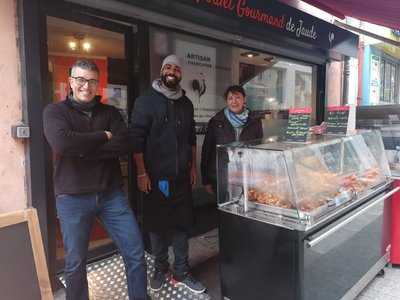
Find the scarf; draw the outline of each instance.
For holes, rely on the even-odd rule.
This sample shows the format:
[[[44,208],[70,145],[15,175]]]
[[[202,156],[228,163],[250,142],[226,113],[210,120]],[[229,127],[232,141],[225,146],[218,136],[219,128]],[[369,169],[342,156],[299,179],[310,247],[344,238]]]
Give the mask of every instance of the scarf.
[[[90,117],[91,117],[93,109],[97,105],[99,101],[99,97],[97,95],[93,100],[89,102],[85,102],[79,101],[71,97],[72,98],[69,98],[71,104],[74,108]]]
[[[224,114],[225,116],[234,128],[238,128],[242,127],[246,124],[248,119],[249,111],[247,108],[244,108],[243,112],[239,114],[237,114],[235,113],[230,111],[228,107],[227,106],[224,110]]]
[[[183,91],[180,85],[178,85],[177,89],[170,89],[164,85],[161,79],[160,78],[153,81],[152,86],[156,91],[162,94],[167,98],[172,100],[176,100],[182,97],[183,95]]]

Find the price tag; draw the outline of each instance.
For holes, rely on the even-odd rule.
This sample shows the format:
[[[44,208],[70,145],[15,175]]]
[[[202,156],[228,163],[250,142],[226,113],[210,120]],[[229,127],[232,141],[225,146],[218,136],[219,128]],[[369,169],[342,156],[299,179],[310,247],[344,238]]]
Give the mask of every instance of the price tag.
[[[327,119],[327,128],[326,132],[329,134],[346,134],[347,132],[349,117],[349,106],[330,106],[329,108],[328,106]]]
[[[311,108],[307,107],[308,108],[289,109],[289,116],[288,123],[286,131],[286,141],[297,142],[306,142],[308,133],[309,132],[311,113]]]

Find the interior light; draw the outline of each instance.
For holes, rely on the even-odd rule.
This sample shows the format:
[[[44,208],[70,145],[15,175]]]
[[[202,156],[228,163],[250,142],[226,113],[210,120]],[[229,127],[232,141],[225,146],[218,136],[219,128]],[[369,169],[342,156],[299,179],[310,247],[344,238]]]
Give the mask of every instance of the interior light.
[[[68,43],[68,47],[73,51],[77,50],[77,42],[73,41],[69,41]]]
[[[91,44],[88,42],[84,42],[82,45],[83,50],[87,52],[89,52],[91,48]]]
[[[248,52],[244,52],[239,55],[249,58],[252,58],[257,56],[260,55],[256,52],[246,51]]]

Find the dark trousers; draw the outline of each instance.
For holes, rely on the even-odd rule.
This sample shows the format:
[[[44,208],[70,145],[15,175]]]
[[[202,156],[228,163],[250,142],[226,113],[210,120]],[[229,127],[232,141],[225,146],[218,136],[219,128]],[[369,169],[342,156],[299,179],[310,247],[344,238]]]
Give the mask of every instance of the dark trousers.
[[[117,246],[123,258],[127,280],[129,300],[142,300],[146,299],[147,282],[146,269],[142,239],[137,223],[124,194],[119,188],[107,192],[76,195],[59,195],[56,202],[58,218],[59,218],[64,242],[65,258],[66,300],[88,300],[88,286],[86,268],[86,264],[90,232],[96,217],[100,218],[108,233]]]
[[[175,258],[174,263],[174,276],[178,279],[184,278],[189,271],[188,256],[188,235],[186,231],[177,229],[162,233],[150,233],[150,237],[152,249],[152,253],[155,257],[155,268],[163,272],[167,272],[169,267],[168,259],[168,255],[169,237],[171,238],[171,242],[174,253]]]

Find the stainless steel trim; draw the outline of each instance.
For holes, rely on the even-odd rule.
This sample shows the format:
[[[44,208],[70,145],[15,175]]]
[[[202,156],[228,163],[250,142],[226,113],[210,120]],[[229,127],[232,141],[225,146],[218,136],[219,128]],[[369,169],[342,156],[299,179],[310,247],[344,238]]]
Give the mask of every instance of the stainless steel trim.
[[[367,194],[362,196],[360,199],[356,199],[356,200],[345,205],[339,209],[335,210],[331,213],[330,213],[325,216],[320,220],[310,226],[306,226],[304,230],[304,231],[308,231],[318,226],[322,223],[339,215],[343,213],[344,210],[348,209],[357,205],[365,200],[365,199],[374,197],[389,187],[392,183],[390,180],[382,185],[374,188]]]
[[[309,231],[318,226],[322,223],[334,218],[343,213],[343,211],[351,209],[368,198],[372,198],[379,194],[390,186],[392,182],[388,182],[378,187],[366,195],[354,201],[349,203],[338,209],[328,213],[327,215],[322,216],[320,220],[315,223],[311,225],[304,224],[299,222],[299,219],[282,215],[277,215],[273,213],[265,211],[257,210],[249,210],[245,215],[243,211],[239,212],[237,204],[237,200],[226,202],[228,203],[220,204],[217,207],[221,210],[229,213],[247,218],[268,224],[292,230],[305,231]]]
[[[364,213],[371,208],[389,197],[395,193],[400,190],[400,187],[396,187],[396,188],[385,194],[381,197],[377,199],[345,220],[337,225],[331,228],[322,234],[315,238],[310,240],[307,240],[306,245],[306,246],[310,248],[313,247],[318,244],[322,241],[341,228],[352,221],[356,218]]]

